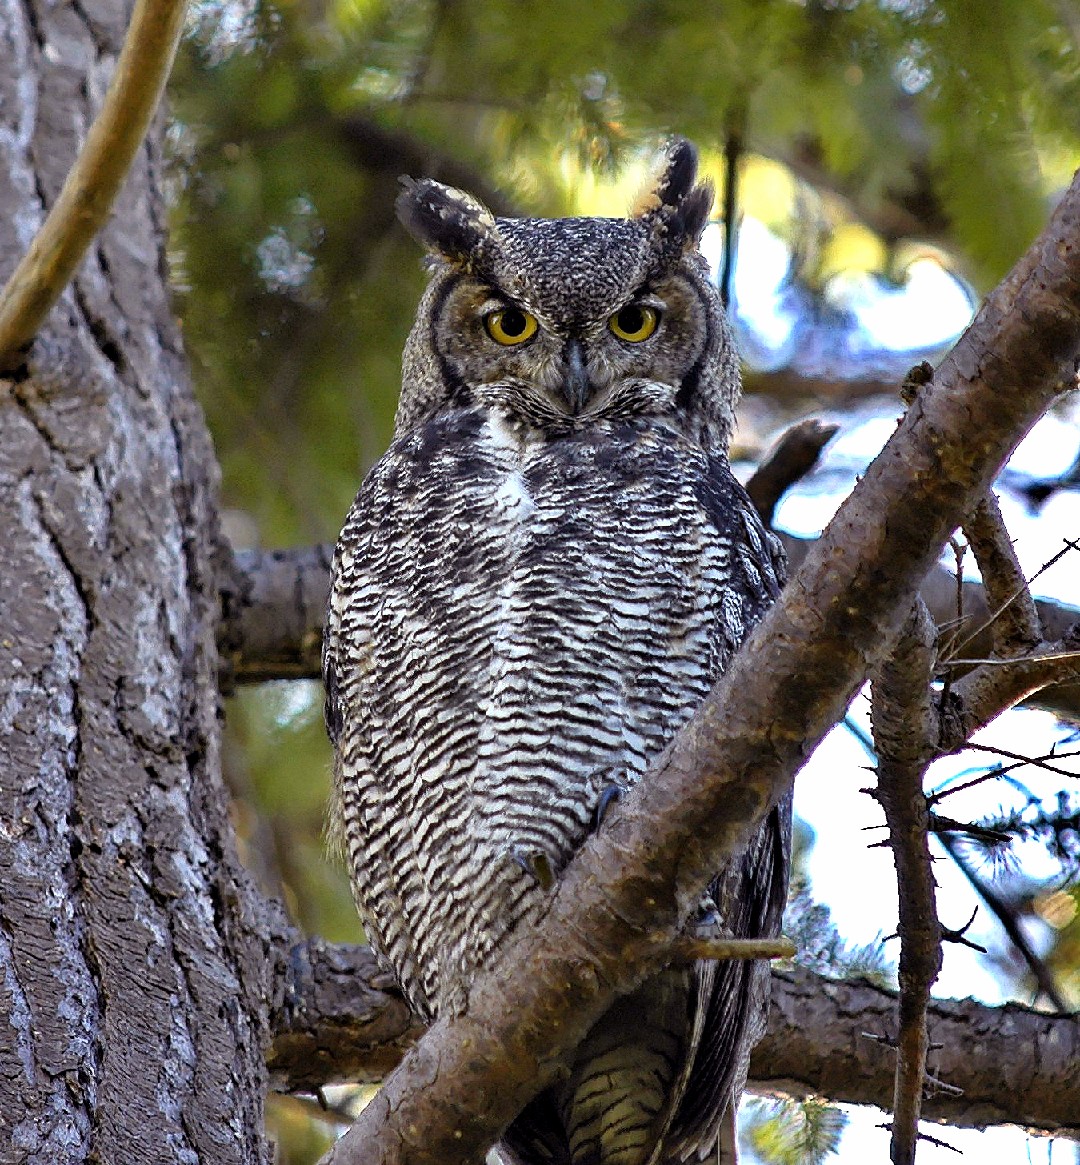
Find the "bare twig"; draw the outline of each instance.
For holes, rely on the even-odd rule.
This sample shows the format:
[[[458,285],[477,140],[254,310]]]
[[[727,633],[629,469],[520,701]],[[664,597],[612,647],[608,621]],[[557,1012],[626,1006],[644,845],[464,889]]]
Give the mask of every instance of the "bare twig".
[[[923,1093],[927,1047],[926,1014],[931,987],[941,968],[941,927],[938,920],[928,838],[929,815],[922,780],[934,753],[936,722],[932,707],[931,680],[934,673],[936,630],[924,604],[918,599],[893,651],[877,671],[873,681],[871,713],[878,764],[877,797],[885,813],[897,875],[901,951],[899,963],[900,999],[891,1147],[893,1165],[913,1165]]]
[[[938,702],[940,722],[939,749],[943,755],[964,746],[974,733],[997,717],[1003,711],[1025,701],[1036,702],[1061,714],[1080,717],[1080,707],[1074,707],[1080,694],[1076,681],[1080,676],[1080,661],[1076,658],[1080,645],[1080,623],[1068,630],[1062,639],[1054,643],[1039,644],[1029,657],[1009,661],[1007,667],[996,664],[980,666],[954,682],[948,690],[942,692]],[[1042,694],[1051,688],[1050,700]],[[1060,693],[1055,703],[1054,693]]]
[[[676,941],[672,949],[673,961],[688,962],[698,960],[758,959],[791,959],[797,952],[795,944],[785,937],[769,939],[701,938],[686,936]]]
[[[1063,757],[1067,758],[1077,754],[1073,752],[1060,754],[1052,752],[1044,757],[1033,757],[994,745],[990,745],[973,742],[969,742],[964,746],[970,750],[985,752],[1017,762],[1018,766],[1031,766],[1039,768],[1057,775],[1075,779],[1077,774],[1050,764],[1050,758]]]
[[[125,41],[103,105],[87,135],[86,142],[45,221],[0,295],[0,373],[15,367],[49,311],[63,291],[93,238],[105,223],[116,196],[150,124],[170,72],[183,23],[186,0],[137,0]]]

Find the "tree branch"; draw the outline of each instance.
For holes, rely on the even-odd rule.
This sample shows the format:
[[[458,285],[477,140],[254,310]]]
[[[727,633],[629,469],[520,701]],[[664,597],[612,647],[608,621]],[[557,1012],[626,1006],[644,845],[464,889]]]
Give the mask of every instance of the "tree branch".
[[[935,888],[928,842],[928,808],[922,782],[933,755],[937,736],[931,685],[935,662],[936,629],[926,607],[917,598],[895,648],[875,673],[872,688],[872,720],[878,779],[875,795],[884,810],[897,875],[901,953],[899,965],[900,994],[891,1147],[893,1165],[913,1165],[925,1078],[928,1041],[926,1019],[931,987],[940,970],[942,930],[937,916]]]
[[[838,424],[824,422],[817,418],[807,418],[787,428],[770,449],[746,484],[746,490],[764,523],[771,527],[775,510],[784,494],[816,464],[825,446],[840,428]]]
[[[990,609],[989,628],[994,654],[1004,657],[1016,656],[1027,652],[1040,642],[1041,632],[1038,614],[994,493],[990,490],[963,525],[963,529],[974,554],[983,579],[986,600]]]
[[[0,373],[14,369],[49,311],[63,291],[90,244],[104,224],[157,107],[169,75],[183,25],[186,0],[137,0],[131,21],[105,100],[87,135],[86,142],[47,217],[0,295]]]
[[[225,670],[223,685],[281,679],[318,679],[321,674],[321,640],[333,545],[327,544],[273,551],[254,550],[236,553],[230,582],[222,592],[223,613],[219,646]],[[1022,700],[1066,718],[1080,720],[1080,681],[1058,682],[1062,667],[1042,661],[994,669],[992,676],[981,676],[978,683],[1003,692],[991,698],[998,711]],[[938,624],[951,623],[955,616],[956,578],[948,571],[935,565],[919,591]],[[1045,600],[1035,600],[1039,616],[1048,635],[1061,636],[1080,619],[1079,609]],[[981,583],[963,583],[965,610],[972,625],[988,624],[989,610]],[[814,541],[781,534],[793,570],[802,562]],[[988,629],[974,636],[964,648],[974,655],[989,655],[991,647]],[[1041,648],[1039,656],[1080,648],[1080,633]],[[778,485],[771,481],[762,484],[762,503],[766,508]],[[788,466],[784,437],[776,452]],[[965,679],[954,683],[954,691],[965,688]],[[771,475],[770,455],[762,469]],[[780,467],[781,477],[791,469]]]
[[[996,1009],[967,1001],[931,1001],[927,1014],[934,1075],[961,1091],[932,1091],[924,1100],[922,1117],[964,1126],[1012,1123],[1043,1131],[1080,1130],[1080,1016],[1055,1017],[1013,1003]],[[380,1081],[422,1033],[366,946],[331,946],[314,940],[276,960],[282,979],[274,994],[286,1001],[273,1015],[273,1040],[267,1059],[273,1085],[278,1091],[313,1091],[332,1083]],[[862,981],[833,981],[799,967],[773,971],[769,1029],[751,1057],[750,1076],[754,1088],[791,1096],[822,1095],[841,1102],[890,1107],[895,1058],[892,1048],[861,1034],[894,1031],[897,994]]]
[[[258,550],[237,552],[222,591],[222,618],[217,639],[223,667],[222,686],[227,691],[237,682],[257,682],[274,679],[312,679],[321,677],[321,643],[328,593],[333,544],[326,543],[302,548],[266,551]]]
[[[948,537],[981,497],[1028,428],[1061,394],[1075,387],[1080,346],[1080,182],[1077,178],[1037,242],[993,294],[917,400],[780,597],[746,642],[701,708],[565,870],[542,921],[510,938],[495,967],[475,982],[465,1015],[442,1017],[385,1082],[381,1090],[326,1158],[327,1162],[474,1162],[532,1097],[553,1079],[565,1057],[619,993],[625,993],[662,965],[709,874],[733,858],[790,785],[795,772],[843,712],[898,626]]]

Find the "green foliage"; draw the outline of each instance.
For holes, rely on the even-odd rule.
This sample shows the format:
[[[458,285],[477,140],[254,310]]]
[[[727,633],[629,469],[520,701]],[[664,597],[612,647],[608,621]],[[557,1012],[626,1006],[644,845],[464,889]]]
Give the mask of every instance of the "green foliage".
[[[884,232],[888,245],[907,232],[947,245],[983,287],[1001,274],[1043,221],[1049,188],[1080,155],[1080,74],[1074,37],[1052,0],[1021,4],[827,2],[823,0],[745,0],[705,7],[682,0],[519,3],[491,0],[452,5],[428,0],[332,0],[303,8],[261,0],[206,0],[194,10],[192,31],[173,80],[175,166],[174,275],[199,389],[220,447],[227,500],[253,516],[264,543],[331,537],[360,477],[388,441],[398,383],[400,350],[423,279],[416,248],[395,225],[391,206],[400,172],[421,169],[487,190],[509,205],[544,214],[568,211],[583,170],[615,172],[642,144],[675,130],[719,151],[732,124],[743,127],[746,149],[776,158],[818,187],[844,195],[825,216],[833,226],[840,205]]]
[[[814,901],[804,876],[797,871],[793,874],[783,932],[795,942],[798,952],[793,961],[819,974],[838,979],[863,978],[881,987],[896,988],[896,971],[885,955],[881,941],[854,947],[843,940],[832,921],[828,906]]]
[[[841,1110],[817,1098],[812,1098],[799,1102],[787,1100],[767,1100],[755,1098],[747,1102],[740,1132],[741,1146],[744,1152],[748,1150],[764,1165],[820,1165],[838,1151],[841,1136],[848,1119]]]
[[[322,686],[315,683],[275,683],[243,689],[227,703],[228,730],[223,767],[238,807],[236,824],[246,864],[258,874],[266,890],[284,899],[292,916],[307,933],[321,935],[329,941],[358,942],[363,938],[343,868],[327,858],[322,834],[330,788],[331,754],[322,721]]]

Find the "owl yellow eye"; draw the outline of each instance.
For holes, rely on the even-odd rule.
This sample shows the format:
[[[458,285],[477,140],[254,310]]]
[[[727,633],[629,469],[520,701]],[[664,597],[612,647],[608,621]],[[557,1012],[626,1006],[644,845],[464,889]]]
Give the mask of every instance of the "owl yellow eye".
[[[492,339],[501,345],[508,346],[520,345],[529,339],[536,333],[538,326],[536,318],[531,314],[514,307],[508,307],[490,313],[484,317],[485,328]]]
[[[655,332],[659,319],[659,313],[653,308],[645,305],[631,303],[609,318],[608,325],[613,334],[622,340],[633,343],[638,343],[647,339]]]

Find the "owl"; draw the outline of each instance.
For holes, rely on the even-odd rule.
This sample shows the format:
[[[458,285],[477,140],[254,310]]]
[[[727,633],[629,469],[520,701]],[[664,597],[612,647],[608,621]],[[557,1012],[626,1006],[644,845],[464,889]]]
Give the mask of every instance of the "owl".
[[[335,748],[336,798],[354,894],[368,937],[418,1015],[429,1019],[464,1009],[474,976],[494,963],[510,933],[536,923],[563,868],[602,821],[612,798],[634,785],[700,703],[780,588],[781,553],[730,470],[726,456],[740,380],[731,331],[698,244],[713,202],[709,184],[697,184],[694,147],[680,140],[666,147],[655,179],[627,218],[502,218],[467,194],[428,180],[403,180],[398,216],[430,256],[430,279],[404,352],[403,383],[391,447],[364,480],[337,544],[324,640],[327,725]],[[566,1063],[565,1077],[520,1114],[499,1143],[504,1158],[525,1165],[647,1165],[715,1159],[722,1124],[743,1090],[751,1046],[762,1030],[769,971],[763,963],[704,961],[668,967],[612,1006]],[[744,853],[715,875],[686,926],[697,934],[768,936],[778,934],[789,865],[790,804],[769,815]]]

